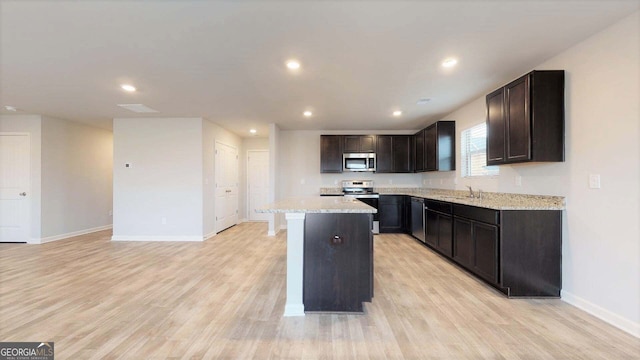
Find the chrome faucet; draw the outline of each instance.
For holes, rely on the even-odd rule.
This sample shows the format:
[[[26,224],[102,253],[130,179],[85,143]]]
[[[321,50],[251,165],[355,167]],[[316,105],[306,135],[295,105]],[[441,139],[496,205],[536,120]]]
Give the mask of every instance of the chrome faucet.
[[[474,194],[473,190],[471,186],[467,186],[467,187],[469,190],[469,196],[470,198],[474,198],[475,197]]]

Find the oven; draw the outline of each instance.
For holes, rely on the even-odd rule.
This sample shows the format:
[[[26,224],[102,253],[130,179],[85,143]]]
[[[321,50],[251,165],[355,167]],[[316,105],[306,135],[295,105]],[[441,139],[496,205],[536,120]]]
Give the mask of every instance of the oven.
[[[379,194],[373,191],[373,181],[369,180],[346,180],[342,182],[344,196],[356,199],[363,202],[368,205],[373,207],[378,211]],[[373,215],[372,233],[379,234],[379,215],[376,211]]]

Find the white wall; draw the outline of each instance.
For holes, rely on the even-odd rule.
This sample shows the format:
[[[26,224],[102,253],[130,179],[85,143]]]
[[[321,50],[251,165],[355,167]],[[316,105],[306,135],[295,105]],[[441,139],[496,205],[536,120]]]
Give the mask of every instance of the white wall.
[[[281,142],[281,131],[277,125],[273,123],[269,125],[269,176],[270,190],[268,200],[270,203],[281,199],[282,197],[280,186],[280,182],[283,177],[280,168],[280,158],[283,148]],[[270,236],[274,236],[280,229],[281,225],[284,225],[284,220],[282,214],[273,214],[269,220],[268,233]]]
[[[112,179],[113,137],[112,132],[74,122],[42,116],[42,238],[43,242],[108,228],[113,224],[109,213],[112,209]]]
[[[12,132],[29,133],[31,145],[30,148],[30,179],[31,177],[29,194],[31,203],[30,210],[30,243],[39,243],[41,238],[41,153],[41,141],[42,123],[40,115],[0,115],[0,132]]]
[[[203,120],[199,118],[116,118],[114,122],[114,135],[113,240],[151,240],[194,241],[203,241]],[[125,163],[131,163],[131,168],[125,168]]]
[[[215,142],[218,141],[236,148],[240,154],[242,142],[240,137],[213,123],[204,119],[202,126],[202,136],[203,182],[203,222],[205,238],[215,235]],[[239,199],[243,196],[244,190],[240,185],[239,190],[240,194]]]
[[[247,172],[248,171],[247,164],[247,159],[248,151],[253,150],[269,150],[269,138],[264,138],[252,137],[250,138],[243,138],[242,141],[240,155],[240,170],[239,174],[240,179],[239,216],[243,221],[249,220],[248,205],[248,195]]]
[[[564,69],[566,73],[566,163],[526,164],[500,167],[500,175],[492,178],[467,180],[458,178],[460,173],[424,174],[423,179],[433,187],[464,189],[468,185],[488,191],[556,195],[566,196],[567,208],[563,222],[563,299],[592,313],[635,335],[640,336],[640,194],[640,108],[640,16],[638,12],[534,68],[539,70],[550,69]],[[485,101],[482,97],[444,117],[455,121],[459,140],[461,130],[485,121]],[[597,190],[588,188],[588,174],[602,174],[602,188]],[[522,186],[515,186],[515,176],[522,176]],[[457,148],[458,169],[460,169],[460,152]],[[505,84],[514,79],[504,79]]]

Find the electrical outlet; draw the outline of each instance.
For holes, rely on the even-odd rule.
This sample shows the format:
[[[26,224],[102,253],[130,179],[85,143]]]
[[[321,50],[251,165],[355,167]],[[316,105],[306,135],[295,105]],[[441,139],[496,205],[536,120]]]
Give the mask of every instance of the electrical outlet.
[[[389,184],[393,184],[393,180],[390,179],[388,182]]]
[[[456,177],[455,176],[453,182],[456,186],[458,183],[458,178]]]
[[[423,185],[427,185],[427,180],[425,179],[423,179]]]
[[[109,216],[113,216],[113,212],[111,209],[109,212]]]
[[[306,181],[304,178],[300,180],[300,184],[303,185],[307,182]]]
[[[166,225],[167,223],[167,219],[166,217],[162,217],[161,221],[163,225]]]
[[[522,176],[518,175],[516,175],[515,178],[515,185],[518,186],[522,186]]]
[[[589,188],[594,189],[600,189],[601,187],[601,183],[600,174],[589,174]]]

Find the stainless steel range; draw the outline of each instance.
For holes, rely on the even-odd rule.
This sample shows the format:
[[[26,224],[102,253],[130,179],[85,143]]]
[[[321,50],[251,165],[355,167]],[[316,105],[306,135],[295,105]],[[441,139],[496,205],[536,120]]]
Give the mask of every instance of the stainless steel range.
[[[345,197],[351,197],[359,200],[377,209],[378,209],[379,194],[374,191],[373,180],[342,180],[342,190]],[[379,216],[376,212],[373,216],[373,222],[372,231],[375,235],[379,233]]]

